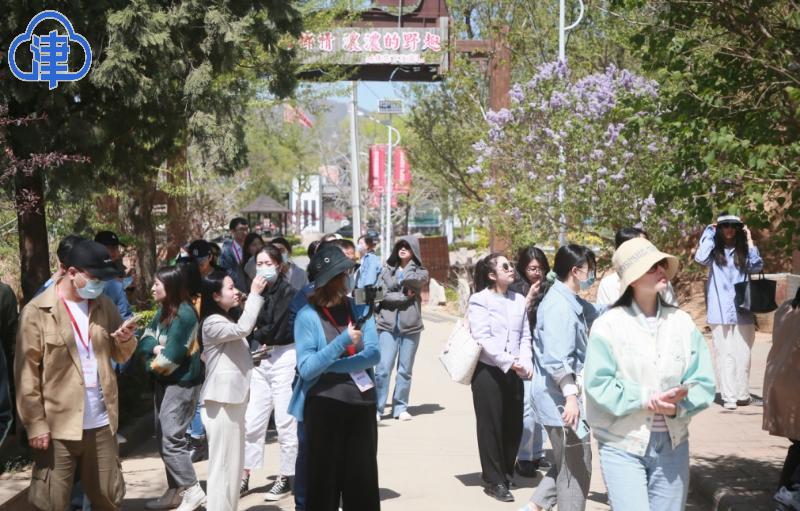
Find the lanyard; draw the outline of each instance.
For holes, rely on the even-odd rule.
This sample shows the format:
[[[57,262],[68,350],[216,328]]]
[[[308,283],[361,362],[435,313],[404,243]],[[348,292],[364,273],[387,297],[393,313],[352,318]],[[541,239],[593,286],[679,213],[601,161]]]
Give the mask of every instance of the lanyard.
[[[237,263],[241,263],[242,259],[242,255],[238,246],[236,242],[234,241],[233,240],[232,246],[235,256],[237,260]]]
[[[340,327],[331,314],[327,307],[321,307],[322,312],[331,323],[339,334],[343,332],[344,328]],[[355,354],[355,345],[347,345],[347,354],[351,355]],[[352,318],[350,314],[349,307],[346,306],[348,324],[352,322]]]
[[[85,342],[80,329],[63,295],[59,291],[59,295],[65,307],[75,332],[81,344],[87,350],[87,359],[91,358],[90,345],[91,347],[91,328],[90,323],[87,322],[87,330],[88,340]],[[90,316],[91,310],[92,300],[89,300],[88,310]]]

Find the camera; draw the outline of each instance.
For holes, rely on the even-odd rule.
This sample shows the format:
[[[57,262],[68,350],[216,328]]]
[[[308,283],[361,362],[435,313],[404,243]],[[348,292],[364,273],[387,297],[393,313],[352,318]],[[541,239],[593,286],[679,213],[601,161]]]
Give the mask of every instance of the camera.
[[[362,288],[355,289],[354,294],[355,301],[357,305],[374,304],[378,304],[384,299],[385,295],[384,288],[370,285]]]

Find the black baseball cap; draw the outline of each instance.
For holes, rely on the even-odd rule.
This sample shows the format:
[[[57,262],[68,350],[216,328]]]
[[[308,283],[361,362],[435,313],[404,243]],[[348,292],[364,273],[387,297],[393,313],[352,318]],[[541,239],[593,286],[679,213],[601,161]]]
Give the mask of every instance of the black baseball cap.
[[[99,231],[95,236],[94,241],[99,243],[105,246],[121,246],[125,247],[126,245],[120,242],[119,238],[114,232],[110,231]]]
[[[83,240],[74,245],[67,258],[67,267],[74,267],[89,273],[95,278],[102,280],[110,280],[116,278],[120,272],[112,260],[105,246],[97,242],[89,240]]]
[[[211,243],[203,239],[198,239],[191,242],[188,246],[187,251],[192,258],[199,259],[206,258],[210,256],[212,251]]]

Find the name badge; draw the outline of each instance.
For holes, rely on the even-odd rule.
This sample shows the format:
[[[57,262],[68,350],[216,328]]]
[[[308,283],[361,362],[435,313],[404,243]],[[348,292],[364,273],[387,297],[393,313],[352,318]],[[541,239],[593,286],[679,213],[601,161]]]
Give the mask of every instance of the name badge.
[[[98,384],[98,373],[97,360],[93,357],[89,358],[81,357],[81,362],[84,380],[86,388],[97,388]]]
[[[366,371],[362,370],[363,371],[354,372],[350,373],[350,375],[360,391],[362,393],[374,387],[374,383]]]

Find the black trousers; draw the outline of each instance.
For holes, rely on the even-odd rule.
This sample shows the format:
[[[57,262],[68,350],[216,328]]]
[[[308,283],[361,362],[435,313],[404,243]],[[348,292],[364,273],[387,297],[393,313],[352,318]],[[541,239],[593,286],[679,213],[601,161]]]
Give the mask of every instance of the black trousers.
[[[354,405],[324,397],[310,397],[305,405],[304,418],[304,429],[307,451],[307,478],[306,511],[338,511],[341,497],[343,511],[380,511],[377,460],[377,426],[374,406]]]
[[[478,444],[483,480],[488,484],[494,485],[509,482],[513,475],[514,465],[522,434],[523,404],[523,382],[512,370],[504,374],[501,369],[479,362],[474,373],[471,385],[476,419]]]
[[[790,489],[795,484],[800,484],[800,441],[792,439],[789,440],[792,442],[788,450],[780,477],[780,481],[779,486],[784,486]]]

